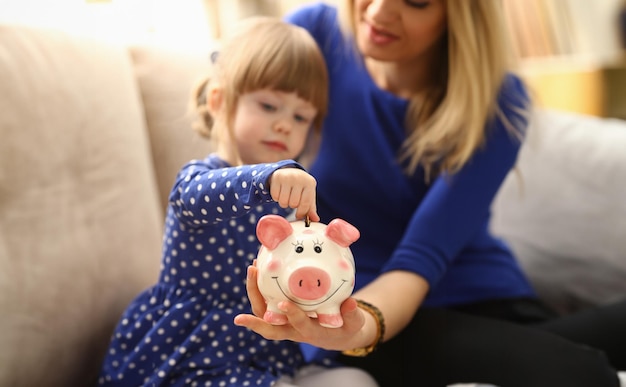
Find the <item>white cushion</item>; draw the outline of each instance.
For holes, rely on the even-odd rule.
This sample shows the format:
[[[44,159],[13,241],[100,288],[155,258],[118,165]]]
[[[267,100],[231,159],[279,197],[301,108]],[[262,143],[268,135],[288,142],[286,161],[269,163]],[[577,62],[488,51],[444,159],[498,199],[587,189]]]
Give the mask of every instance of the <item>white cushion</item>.
[[[526,141],[520,152],[517,171],[508,176],[493,204],[493,231],[509,242],[539,293],[551,304],[561,311],[575,310],[586,306],[607,303],[626,297],[626,122],[614,119],[606,119],[554,111],[538,111],[532,124]]]

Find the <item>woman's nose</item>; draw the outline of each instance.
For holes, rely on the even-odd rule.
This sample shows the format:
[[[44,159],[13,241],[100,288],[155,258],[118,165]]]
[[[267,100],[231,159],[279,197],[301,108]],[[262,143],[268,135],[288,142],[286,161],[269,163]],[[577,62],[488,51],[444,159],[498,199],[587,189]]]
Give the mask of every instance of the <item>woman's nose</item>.
[[[397,21],[399,13],[398,4],[401,0],[372,0],[366,9],[366,14],[368,18],[376,23],[385,24]]]

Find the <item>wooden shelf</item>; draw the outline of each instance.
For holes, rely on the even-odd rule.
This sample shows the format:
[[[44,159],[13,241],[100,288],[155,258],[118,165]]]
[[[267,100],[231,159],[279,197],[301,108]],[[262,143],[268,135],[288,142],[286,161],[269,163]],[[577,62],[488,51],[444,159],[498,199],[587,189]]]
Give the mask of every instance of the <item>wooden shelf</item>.
[[[531,70],[523,71],[522,76],[528,83],[537,105],[541,107],[569,111],[603,117],[612,117],[626,119],[626,63],[620,64],[592,66],[575,66],[569,65],[558,68],[549,65],[542,71],[536,67]]]
[[[582,1],[578,0],[503,0],[503,7],[512,39],[512,44],[522,64],[521,73],[528,83],[538,105],[543,107],[594,115],[626,118],[626,62],[618,32],[618,19],[625,0]]]

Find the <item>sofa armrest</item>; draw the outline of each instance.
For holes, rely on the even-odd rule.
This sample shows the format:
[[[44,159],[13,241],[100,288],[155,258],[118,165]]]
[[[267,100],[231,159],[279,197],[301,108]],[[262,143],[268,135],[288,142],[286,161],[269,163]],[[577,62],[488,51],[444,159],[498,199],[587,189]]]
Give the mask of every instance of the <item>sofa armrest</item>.
[[[127,50],[49,30],[0,25],[0,159],[0,323],[0,386],[83,386],[95,381],[114,326],[126,305],[139,291],[156,280],[159,266],[163,215],[159,204],[141,102]]]

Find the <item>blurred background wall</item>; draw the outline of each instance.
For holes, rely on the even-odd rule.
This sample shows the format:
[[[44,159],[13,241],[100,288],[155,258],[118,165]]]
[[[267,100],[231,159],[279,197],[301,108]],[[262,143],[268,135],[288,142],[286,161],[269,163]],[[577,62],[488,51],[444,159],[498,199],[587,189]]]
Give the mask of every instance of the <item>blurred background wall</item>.
[[[619,17],[626,4],[626,0],[502,0],[511,34],[513,47],[521,60],[521,71],[535,92],[537,102],[546,107],[602,116],[626,117],[626,73],[624,41],[620,40]],[[32,25],[60,29],[122,44],[152,44],[179,50],[209,51],[224,29],[240,18],[258,14],[281,16],[309,0],[53,0],[0,0],[0,22]],[[324,0],[330,4],[339,0]]]

